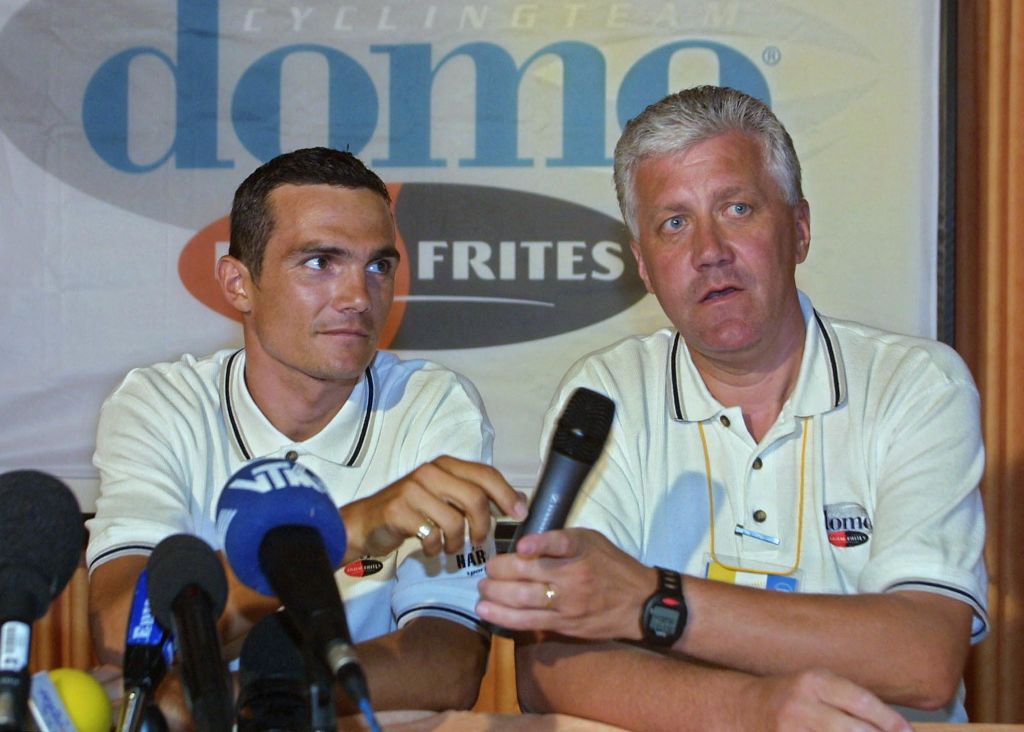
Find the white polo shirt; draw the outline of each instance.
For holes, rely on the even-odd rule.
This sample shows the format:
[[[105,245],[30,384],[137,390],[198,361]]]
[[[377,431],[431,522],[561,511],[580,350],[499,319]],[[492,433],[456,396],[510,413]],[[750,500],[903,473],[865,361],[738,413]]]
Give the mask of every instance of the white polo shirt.
[[[712,537],[718,565],[711,574],[740,583],[802,592],[846,594],[912,590],[935,592],[967,603],[974,611],[972,641],[981,640],[987,629],[983,510],[978,486],[984,463],[977,391],[967,368],[953,350],[938,342],[903,336],[819,315],[803,293],[799,294],[806,325],[805,349],[797,384],[777,420],[758,444],[748,433],[739,407],[723,407],[708,391],[679,333],[666,329],[645,337],[630,338],[582,359],[568,373],[545,420],[544,446],[566,398],[579,385],[603,392],[615,401],[617,410],[607,446],[576,503],[569,523],[596,529],[646,565],[659,565],[697,576],[708,576]],[[965,719],[961,703],[935,715],[938,719]],[[704,425],[712,487],[710,501],[704,448],[697,424]],[[762,570],[771,575],[724,571],[721,565]],[[737,526],[763,534],[763,539],[736,533]],[[801,512],[801,465],[804,473]]]
[[[198,535],[217,550],[223,549],[223,537],[216,531],[216,506],[227,479],[246,461],[262,457],[293,458],[321,477],[337,507],[372,494],[441,454],[490,463],[494,434],[476,389],[465,378],[423,359],[406,361],[380,351],[340,411],[322,431],[304,442],[294,442],[276,430],[253,401],[244,382],[245,351],[225,350],[200,360],[186,354],[180,361],[132,370],[101,409],[94,463],[102,476],[95,518],[88,522],[87,560],[90,571],[103,562],[127,554],[146,554],[167,535],[183,532]],[[477,584],[493,545],[468,548],[458,556],[425,558],[415,537],[387,556],[359,559],[336,572],[353,638],[356,642],[388,633],[417,615],[440,615],[477,629]]]

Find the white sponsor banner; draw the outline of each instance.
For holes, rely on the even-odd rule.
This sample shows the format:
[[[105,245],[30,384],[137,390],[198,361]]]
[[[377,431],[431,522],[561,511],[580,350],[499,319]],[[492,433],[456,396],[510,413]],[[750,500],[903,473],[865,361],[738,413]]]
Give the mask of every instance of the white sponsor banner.
[[[389,336],[396,351],[441,362],[471,377],[482,393],[497,431],[496,463],[515,484],[529,488],[537,471],[539,421],[562,373],[580,356],[630,334],[654,330],[666,322],[655,301],[641,292],[611,186],[611,153],[624,121],[672,90],[703,83],[732,85],[765,99],[789,128],[801,157],[812,216],[812,250],[797,279],[822,311],[904,332],[934,336],[937,167],[938,4],[933,2],[844,1],[504,2],[193,0],[105,3],[103,9],[63,0],[0,1],[0,415],[0,470],[34,467],[72,481],[88,509],[96,473],[90,463],[98,406],[129,368],[240,344],[240,330],[212,289],[212,262],[224,251],[232,190],[259,163],[282,151],[312,145],[346,146],[374,168],[394,190],[406,270]]]

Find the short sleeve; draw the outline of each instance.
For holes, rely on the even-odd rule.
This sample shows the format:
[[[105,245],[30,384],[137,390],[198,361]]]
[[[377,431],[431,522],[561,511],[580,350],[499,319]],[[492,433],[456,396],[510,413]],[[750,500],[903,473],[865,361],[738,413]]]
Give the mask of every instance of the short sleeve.
[[[479,598],[477,586],[484,573],[484,565],[495,549],[493,531],[482,546],[470,546],[468,540],[459,554],[425,557],[418,539],[410,537],[398,550],[397,580],[392,597],[392,611],[398,628],[419,616],[443,617],[482,632],[483,627],[474,610]],[[409,425],[411,441],[415,440],[415,455],[410,464],[423,464],[441,455],[447,455],[474,462],[491,463],[494,433],[477,391],[469,381],[452,372],[433,373],[432,384],[410,381],[409,388],[416,388],[428,401],[419,407]]]
[[[883,405],[884,412],[878,416],[881,429],[877,439],[879,481],[875,511],[873,551],[859,578],[858,592],[913,590],[933,592],[968,603],[974,611],[972,641],[978,642],[987,632],[987,576],[983,558],[985,527],[982,503],[978,487],[984,465],[984,450],[981,436],[978,393],[968,378],[961,380],[947,380],[924,389],[907,388]]]
[[[104,562],[121,555],[147,553],[165,537],[175,533],[193,531],[186,488],[186,472],[182,462],[183,446],[177,443],[180,438],[163,398],[146,379],[133,372],[104,404],[99,417],[94,463],[100,472],[101,486],[95,517],[86,524],[90,534],[86,557],[90,572]]]

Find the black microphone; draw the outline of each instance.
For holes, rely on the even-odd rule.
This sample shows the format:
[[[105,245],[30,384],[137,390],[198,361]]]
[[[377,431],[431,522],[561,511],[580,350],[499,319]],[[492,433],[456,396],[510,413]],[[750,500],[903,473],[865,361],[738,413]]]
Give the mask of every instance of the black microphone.
[[[52,599],[62,591],[78,566],[84,535],[81,513],[76,499],[68,487],[55,477],[35,470],[21,470],[0,474],[0,728],[3,732],[24,730],[30,684],[28,669],[31,646],[31,624],[45,614]]]
[[[225,553],[234,572],[242,582],[260,592],[277,597],[302,633],[313,654],[326,664],[353,701],[370,717],[368,685],[353,647],[341,598],[333,572],[345,555],[346,537],[344,524],[320,479],[300,464],[274,459],[262,459],[245,464],[229,480],[218,502],[218,523],[225,526]]]
[[[148,571],[144,568],[137,581],[126,631],[126,639],[123,663],[123,677],[124,691],[120,714],[116,727],[117,732],[141,732],[148,707],[152,705],[153,695],[173,660],[173,644],[170,633],[153,617],[148,592]]]
[[[327,676],[326,690],[314,680],[314,669],[318,670],[324,665],[316,659],[307,659],[301,648],[301,635],[282,611],[262,618],[248,633],[240,654],[240,692],[238,702],[238,732],[262,732],[304,730],[316,732],[334,732],[337,722],[330,690],[334,683],[324,667],[322,676]]]
[[[527,518],[518,527],[513,538],[512,550],[522,536],[562,528],[578,492],[604,447],[615,412],[615,403],[603,394],[581,387],[572,393],[558,420],[544,468],[531,502]]]
[[[304,730],[310,728],[310,713],[305,665],[302,654],[283,626],[280,614],[275,613],[262,618],[248,633],[241,649],[239,663],[238,732],[268,732],[272,730]]]
[[[214,551],[202,540],[192,535],[178,534],[166,538],[155,547],[147,563],[149,596],[152,613],[160,624],[172,630],[181,662],[181,672],[187,701],[198,732],[231,732],[233,720],[233,705],[227,666],[221,656],[221,648],[216,622],[225,607],[228,589],[224,570]]]
[[[270,529],[260,543],[259,554],[261,566],[283,604],[286,612],[292,616],[296,625],[304,630],[305,636],[313,651],[332,671],[350,698],[358,704],[369,697],[368,685],[353,647],[343,606],[330,563],[318,530],[309,526],[286,525]]]

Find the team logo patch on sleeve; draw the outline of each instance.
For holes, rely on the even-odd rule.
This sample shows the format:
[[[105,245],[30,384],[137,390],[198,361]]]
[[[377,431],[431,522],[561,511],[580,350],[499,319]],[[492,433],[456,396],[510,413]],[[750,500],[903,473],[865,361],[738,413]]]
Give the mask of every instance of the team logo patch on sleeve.
[[[345,574],[351,577],[366,577],[380,572],[383,568],[383,563],[379,560],[367,558],[363,558],[351,562],[344,567]]]
[[[872,523],[864,507],[859,504],[850,502],[836,503],[824,506],[824,513],[825,527],[830,544],[837,547],[854,547],[864,544],[870,539],[872,532]]]

